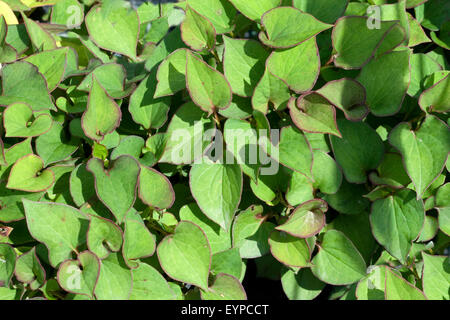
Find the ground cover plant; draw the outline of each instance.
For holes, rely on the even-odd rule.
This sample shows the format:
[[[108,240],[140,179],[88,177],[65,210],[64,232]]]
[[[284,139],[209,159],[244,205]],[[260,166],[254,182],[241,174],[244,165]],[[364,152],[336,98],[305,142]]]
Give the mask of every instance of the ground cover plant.
[[[156,1],[139,3],[116,0],[0,0],[0,38],[1,87],[0,108],[0,299],[100,299],[235,300],[253,298],[254,285],[272,280],[280,285],[279,299],[407,300],[450,299],[450,235],[449,132],[450,86],[448,51],[450,47],[450,2],[446,0],[192,0],[164,3]],[[271,296],[272,287],[260,286],[258,298]]]

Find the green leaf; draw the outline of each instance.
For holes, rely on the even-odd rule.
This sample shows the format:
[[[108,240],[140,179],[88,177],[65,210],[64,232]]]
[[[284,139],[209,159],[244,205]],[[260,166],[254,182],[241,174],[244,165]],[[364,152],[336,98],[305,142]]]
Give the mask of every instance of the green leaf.
[[[269,239],[269,243],[271,254],[279,261],[284,264],[288,266],[295,267],[306,267],[310,266],[310,260],[311,254],[310,249],[305,239],[300,239],[291,235],[287,233],[274,230],[270,235]]]
[[[187,49],[182,48],[174,51],[160,64],[158,68],[156,77],[158,82],[155,90],[154,99],[170,95],[172,95],[186,87],[186,58],[188,53]]]
[[[274,110],[280,110],[285,109],[290,98],[291,97],[289,89],[286,83],[269,72],[267,68],[263,76],[255,88],[254,93],[252,97],[252,105],[254,110],[257,110],[265,114],[268,112],[269,107],[269,103],[272,103]]]
[[[40,23],[34,21],[34,20],[30,19],[23,13],[21,13],[23,19],[30,39],[34,47],[38,50],[49,50],[56,49],[57,47],[56,41],[54,37],[47,31],[43,27]]]
[[[450,111],[450,96],[448,88],[450,85],[450,77],[448,74],[446,77],[435,84],[431,87],[424,91],[422,93],[419,98],[419,104],[421,108],[424,112],[439,112],[441,113]]]
[[[216,30],[217,34],[221,34],[230,32],[233,28],[233,21],[236,11],[233,5],[226,0],[186,0],[187,4],[201,15],[208,19],[212,24]]]
[[[422,291],[415,287],[411,284],[401,277],[395,274],[390,268],[386,267],[385,282],[386,280],[385,291],[385,300],[426,300],[426,298]]]
[[[221,273],[223,273],[234,276],[238,279],[241,278],[242,268],[243,261],[240,256],[238,247],[230,249],[213,254],[212,259],[211,270],[211,274],[217,276]]]
[[[422,201],[416,200],[414,191],[407,189],[402,189],[401,191],[384,199],[380,199],[375,201],[372,206],[372,213],[370,217],[373,234],[379,243],[384,246],[389,253],[398,259],[403,263],[405,263],[413,241],[418,237],[424,223],[425,215]]]
[[[46,81],[49,93],[55,90],[63,79],[65,70],[67,68],[69,49],[67,47],[41,52],[30,56],[23,60],[36,66],[38,70],[44,77]]]
[[[259,22],[263,14],[271,9],[279,6],[282,0],[263,0],[257,1],[253,0],[247,1],[249,0],[229,0],[235,6],[237,10],[249,19]]]
[[[310,91],[314,86],[319,75],[320,69],[320,58],[316,41],[316,37],[313,37],[289,49],[279,50],[273,51],[266,63],[268,70],[275,76],[279,78],[287,84],[290,89],[298,93]]]
[[[384,54],[375,58],[365,65],[362,70],[357,79],[365,88],[367,93],[367,105],[372,113],[376,116],[388,116],[397,113],[400,109],[405,95],[408,89],[411,78],[410,63],[410,50],[403,50]],[[396,83],[395,88],[390,84]],[[388,105],[385,101],[389,101]]]
[[[161,98],[154,98],[156,90],[156,70],[153,70],[148,77],[144,79],[130,97],[129,110],[134,121],[142,126],[146,129],[162,127],[167,120],[167,115],[169,108],[169,99],[165,97]]]
[[[98,81],[94,75],[93,77],[93,81],[91,90],[89,94],[88,102],[86,110],[83,114],[81,120],[83,130],[86,136],[96,141],[102,141],[105,135],[114,131],[119,126],[121,119],[121,113],[120,108],[112,98],[110,98],[105,90]]]
[[[94,69],[94,70],[84,77],[83,81],[78,85],[77,89],[83,91],[90,92],[92,88],[93,78],[95,77],[98,82],[105,90],[107,94],[113,98],[117,99],[122,98],[129,95],[134,86],[130,85],[125,86],[126,72],[123,66],[115,63],[107,63],[100,66]]]
[[[132,270],[133,280],[133,286],[132,291],[130,296],[130,300],[175,300],[176,298],[175,294],[164,277],[159,273],[156,269],[149,265],[144,263],[139,263],[138,267]]]
[[[4,243],[0,243],[0,287],[9,287],[9,284],[13,275],[16,263],[16,254],[13,247],[8,244]]]
[[[194,164],[190,171],[190,186],[192,194],[200,208],[207,217],[221,226],[224,230],[229,230],[233,218],[241,199],[243,181],[242,172],[240,166],[236,164],[207,163],[205,158],[204,163]]]
[[[138,266],[136,259],[144,258],[153,255],[156,248],[155,237],[146,227],[141,217],[137,214],[133,214],[129,211],[124,221],[124,239],[122,251],[125,261],[130,268],[134,268]]]
[[[424,292],[428,298],[434,300],[450,300],[450,271],[449,273],[450,262],[449,258],[444,256],[435,256],[424,253],[422,253],[424,263],[423,272],[423,279],[422,277]]]
[[[419,199],[430,186],[434,180],[438,177],[444,168],[448,153],[450,150],[450,134],[447,125],[434,116],[428,116],[417,131],[411,131],[408,123],[401,123],[390,132],[389,137],[390,142],[401,154],[403,158],[404,166],[413,183]]]
[[[376,53],[380,55],[387,52],[391,51],[402,43],[405,37],[404,31],[397,21],[379,21],[380,28],[369,28],[367,24],[371,22],[366,17],[350,16],[346,16],[338,19],[333,29],[332,40],[333,47],[337,52],[333,63],[338,67],[346,69],[359,69],[368,63]]]
[[[363,183],[367,180],[366,175],[367,171],[377,168],[382,159],[384,152],[383,142],[377,133],[367,124],[363,122],[353,122],[343,119],[339,119],[337,123],[342,135],[342,139],[331,135],[330,139],[336,161],[340,165],[347,180],[352,183]]]
[[[118,226],[111,221],[104,218],[91,215],[90,218],[89,228],[87,234],[87,245],[89,250],[93,253],[100,259],[104,259],[108,257],[111,252],[118,252],[122,245],[122,232],[119,226]]]
[[[157,250],[159,261],[166,274],[175,280],[192,284],[206,290],[208,287],[208,277],[211,264],[211,252],[208,240],[205,234],[198,226],[193,223],[185,221],[181,221],[177,226],[174,234],[165,237],[159,244]]]
[[[292,7],[280,7],[267,11],[261,18],[261,24],[266,32],[259,33],[259,39],[266,45],[277,48],[289,48],[295,46],[325,30],[326,30],[332,27],[331,25],[320,22],[313,16],[309,14]],[[284,23],[287,21],[296,21],[296,23]]]
[[[122,2],[114,1],[110,1],[94,7],[87,13],[85,22],[90,36],[97,46],[106,50],[126,55],[132,59],[136,59],[136,49],[139,32],[139,18],[136,11],[128,8],[124,7]]]
[[[97,284],[95,288],[95,295],[98,300],[127,300],[130,298],[133,282],[131,270],[126,266],[121,255],[117,253],[111,253],[105,260],[101,260],[100,273]],[[110,280],[114,278],[114,282]]]
[[[16,261],[15,272],[16,277],[20,282],[24,283],[29,284],[31,289],[35,290],[42,286],[45,282],[46,278],[46,272],[38,258],[36,254],[36,247],[33,247],[32,249],[25,253],[19,256]]]
[[[202,300],[248,300],[244,289],[238,279],[231,275],[222,273],[217,275],[212,285],[205,291],[201,290],[201,296]]]
[[[167,162],[175,164],[190,164],[199,157],[210,143],[210,141],[205,141],[206,132],[214,128],[214,124],[211,118],[208,118],[206,114],[192,102],[187,102],[180,107],[174,114],[166,132],[166,143],[163,155],[160,160],[160,162]],[[202,150],[201,154],[196,153],[196,150]]]
[[[293,6],[299,9],[304,12],[308,13],[320,20],[327,23],[334,23],[339,17],[343,15],[349,1],[347,0],[293,0]]]
[[[58,282],[64,290],[73,293],[85,295],[93,299],[94,290],[98,280],[100,271],[100,261],[96,256],[96,255],[88,251],[83,251],[77,256],[77,260],[67,260],[60,264],[57,276]]]
[[[431,58],[423,53],[411,54],[411,82],[407,92],[409,96],[418,97],[425,88],[424,83],[426,77],[432,74],[437,71],[441,70],[441,66]],[[429,106],[434,105],[434,103],[427,105]],[[426,107],[422,110],[427,110]]]
[[[231,87],[225,77],[219,72],[211,67],[202,60],[196,57],[192,54],[188,54],[187,58],[186,73],[186,86],[193,101],[197,105],[203,110],[210,114],[220,109],[225,109],[230,105],[232,97]]]
[[[319,251],[312,261],[313,266],[311,269],[312,273],[323,282],[334,285],[345,285],[357,282],[359,280],[366,275],[366,264],[363,258],[354,245],[344,234],[339,231],[333,230],[329,230],[324,235]]]
[[[90,200],[96,196],[95,189],[95,183],[94,178],[91,172],[86,169],[86,164],[80,164],[71,172],[69,188],[70,186],[70,193],[75,204],[79,207]]]
[[[77,138],[67,137],[63,127],[58,123],[53,123],[53,124],[49,131],[39,136],[36,140],[36,151],[43,161],[45,166],[49,165],[49,164],[65,160],[71,156],[79,147],[79,139]]]
[[[98,197],[109,210],[113,213],[116,218],[118,223],[121,223],[129,209],[133,206],[136,196],[136,192],[140,168],[138,163],[134,158],[124,155],[115,159],[106,171],[101,160],[96,158],[90,159],[87,164],[87,169],[94,175],[95,181],[95,189]]]
[[[286,268],[283,272],[281,279],[283,290],[287,297],[291,300],[311,300],[317,297],[322,291],[326,284],[318,279],[311,273],[310,268],[302,268],[296,273],[291,270]]]
[[[343,78],[341,79],[327,82],[322,88],[316,91],[329,101],[336,107],[343,111],[346,118],[352,121],[358,121],[364,118],[369,111],[366,105],[366,92],[364,87],[357,81],[351,78]]]
[[[234,220],[233,224],[232,233],[232,239],[233,247],[240,248],[246,240],[256,234],[259,229],[261,225],[267,218],[262,215],[263,211],[263,207],[260,205],[254,205],[239,213]]]
[[[290,111],[290,115],[295,125],[302,130],[312,133],[328,133],[340,137],[342,137],[336,122],[336,111],[333,105],[325,98],[319,94],[313,92],[301,96],[296,100],[292,97],[288,105]]]
[[[85,237],[87,230],[89,221],[85,215],[80,211],[70,206],[63,204],[48,202],[35,202],[24,199],[23,202],[28,229],[33,238],[42,243],[44,243],[48,250],[49,263],[55,268],[61,262],[70,258],[73,252],[77,252],[77,248],[86,242]]]
[[[314,199],[301,204],[291,213],[288,220],[275,228],[278,230],[283,231],[294,237],[303,238],[308,238],[313,236],[321,231],[325,224],[325,213],[328,209],[327,203],[320,199]]]
[[[29,154],[16,161],[12,168],[8,179],[7,188],[17,190],[31,192],[36,192],[43,191],[49,188],[54,184],[55,180],[54,172],[50,169],[43,170],[44,166],[42,159],[34,154]]]
[[[42,74],[38,72],[37,67],[25,61],[19,61],[14,63],[5,65],[2,69],[2,95],[0,98],[0,105],[9,105],[18,102],[24,103],[30,106],[33,111],[46,110],[56,110],[49,93],[46,82]],[[27,88],[27,90],[23,90],[23,88]]]
[[[314,183],[313,184],[314,188],[319,189],[322,193],[331,194],[335,194],[339,189],[341,185],[342,181],[342,174],[341,170],[338,166],[334,159],[326,153],[320,150],[313,150],[313,162],[312,171],[314,179]]]
[[[199,226],[203,230],[206,235],[209,242],[211,248],[211,252],[213,255],[219,252],[225,251],[231,247],[231,237],[230,232],[223,229],[217,224],[206,217],[195,202],[184,206],[180,209],[179,214],[181,220],[189,221]]]
[[[60,1],[56,2],[56,4],[52,6],[51,23],[54,24],[66,25],[66,27],[71,28],[75,28],[79,27],[82,23],[84,19],[84,5],[80,4],[78,0],[67,0],[65,1]]]
[[[33,115],[33,110],[27,105],[23,103],[13,103],[6,108],[3,113],[3,120],[5,132],[5,137],[32,137],[41,135],[50,130],[53,122],[51,116],[48,114],[43,113],[36,116]]]
[[[216,40],[216,32],[213,26],[209,20],[197,12],[188,5],[187,4],[186,11],[186,16],[181,26],[181,35],[184,42],[193,50],[197,51],[210,50],[214,48]]]
[[[245,97],[252,96],[254,90],[264,73],[266,60],[270,53],[257,41],[249,39],[235,39],[224,36],[224,45],[225,47],[223,61],[225,78],[229,81],[233,93]]]
[[[160,209],[165,209],[170,208],[173,204],[175,200],[175,194],[171,184],[169,180],[162,174],[154,169],[145,166],[141,166],[139,177],[139,198],[146,204],[152,207]]]

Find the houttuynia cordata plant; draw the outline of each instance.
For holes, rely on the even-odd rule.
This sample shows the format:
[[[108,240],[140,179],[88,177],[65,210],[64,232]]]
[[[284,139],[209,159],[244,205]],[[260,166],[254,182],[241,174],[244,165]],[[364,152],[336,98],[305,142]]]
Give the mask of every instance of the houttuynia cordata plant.
[[[283,285],[278,298],[297,300],[316,299],[403,300],[450,299],[450,192],[448,155],[450,150],[450,84],[448,52],[450,48],[450,0],[203,0],[131,2],[120,0],[0,0],[1,125],[0,154],[0,300],[9,299],[99,299],[230,300],[251,299],[255,281],[278,280]]]

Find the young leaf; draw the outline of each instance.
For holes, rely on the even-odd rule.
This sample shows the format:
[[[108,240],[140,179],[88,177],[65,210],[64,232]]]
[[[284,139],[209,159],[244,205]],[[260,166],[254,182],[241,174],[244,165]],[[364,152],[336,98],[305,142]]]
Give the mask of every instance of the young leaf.
[[[122,232],[119,226],[118,226],[111,221],[104,218],[91,215],[90,218],[89,228],[87,234],[87,245],[90,251],[96,255],[100,259],[104,259],[108,257],[111,252],[118,252],[122,245]]]
[[[52,186],[55,181],[55,173],[50,169],[43,170],[44,166],[42,159],[34,154],[30,154],[18,159],[11,169],[6,187],[10,189],[32,192],[37,192],[46,190]]]
[[[143,166],[141,166],[139,177],[139,198],[146,204],[155,208],[161,209],[165,209],[170,208],[173,204],[175,200],[175,195],[172,186],[170,182],[164,175],[153,169]]]
[[[83,114],[81,121],[83,130],[86,136],[96,141],[102,141],[105,135],[114,131],[119,126],[122,115],[119,107],[113,99],[109,97],[106,91],[100,84],[94,75],[93,78],[92,87],[89,96],[86,110]]]

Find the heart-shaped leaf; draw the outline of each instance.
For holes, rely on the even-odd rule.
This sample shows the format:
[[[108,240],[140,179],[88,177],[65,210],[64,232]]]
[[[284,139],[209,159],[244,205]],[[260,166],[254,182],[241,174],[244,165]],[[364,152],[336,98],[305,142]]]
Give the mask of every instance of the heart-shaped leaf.
[[[288,220],[284,223],[276,228],[278,230],[283,231],[295,237],[304,238],[308,238],[320,232],[320,231],[325,225],[325,213],[328,209],[327,203],[320,199],[314,199],[301,204],[291,213]]]
[[[119,226],[118,226],[111,221],[107,219],[100,217],[95,216],[91,215],[90,218],[89,228],[87,234],[87,245],[90,251],[96,255],[100,259],[105,259],[112,252],[116,252],[120,250],[123,241],[122,236],[122,232]]]
[[[189,51],[183,48],[176,50],[172,53],[160,64],[158,68],[156,77],[158,82],[155,90],[154,97],[156,99],[165,96],[171,95],[185,88],[186,86],[186,58]]]
[[[313,133],[329,133],[336,136],[341,137],[341,135],[336,122],[336,111],[333,105],[324,97],[317,93],[311,93],[300,96],[296,101],[293,97],[288,103],[291,117],[296,126],[305,131]]]
[[[44,166],[42,159],[34,154],[29,154],[17,160],[11,169],[6,188],[30,192],[37,192],[46,190],[52,186],[55,181],[55,177],[54,172],[50,169],[43,170]]]
[[[41,135],[48,131],[52,126],[53,121],[50,115],[43,113],[35,117],[34,118],[32,109],[27,105],[23,103],[14,103],[6,108],[3,113],[3,122],[6,133],[5,132],[5,137],[32,137]]]
[[[127,212],[133,205],[136,197],[136,192],[140,168],[138,163],[134,158],[124,155],[115,159],[107,170],[105,170],[104,165],[100,159],[94,158],[90,159],[87,165],[87,169],[94,175],[95,181],[95,189],[99,199],[109,208],[116,218],[118,223],[121,223]]]
[[[211,263],[211,252],[209,243],[207,238],[203,231],[198,226],[193,223],[185,221],[181,221],[177,226],[174,234],[166,237],[159,243],[157,250],[159,261],[165,273],[175,280],[192,284],[201,288],[207,291],[208,285],[208,279]]]
[[[99,277],[100,267],[100,261],[96,256],[96,255],[88,251],[84,251],[78,254],[77,260],[67,260],[60,264],[57,276],[58,282],[64,290],[74,293],[86,295],[90,298],[93,298],[93,293]]]

